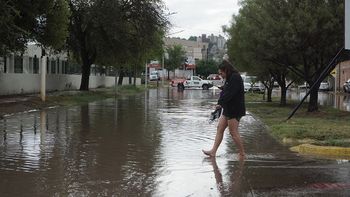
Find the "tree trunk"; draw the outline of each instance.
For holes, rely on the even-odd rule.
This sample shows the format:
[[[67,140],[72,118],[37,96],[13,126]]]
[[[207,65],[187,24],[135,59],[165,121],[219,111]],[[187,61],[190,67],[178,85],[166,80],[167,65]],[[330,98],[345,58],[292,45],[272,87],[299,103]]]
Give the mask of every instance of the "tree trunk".
[[[132,83],[132,73],[129,71],[128,73],[129,85],[133,84]]]
[[[310,94],[310,98],[308,106],[308,112],[313,112],[318,111],[318,91],[320,84],[316,84],[316,87],[312,90],[311,90]]]
[[[133,74],[134,79],[133,80],[133,85],[136,86],[136,77],[137,73],[136,75],[137,71],[137,70],[136,66],[135,66]]]
[[[118,84],[118,85],[122,85],[123,81],[124,73],[123,68],[121,68],[119,73]]]
[[[272,102],[272,93],[273,87],[269,87],[268,89],[267,87],[267,102]]]
[[[89,61],[85,59],[86,60],[83,60],[82,70],[82,74],[80,90],[83,91],[88,91],[89,89],[89,83],[90,71],[91,65]]]
[[[285,86],[281,86],[281,95],[280,102],[280,106],[286,106],[287,103],[286,98],[287,91],[287,87],[284,85]]]

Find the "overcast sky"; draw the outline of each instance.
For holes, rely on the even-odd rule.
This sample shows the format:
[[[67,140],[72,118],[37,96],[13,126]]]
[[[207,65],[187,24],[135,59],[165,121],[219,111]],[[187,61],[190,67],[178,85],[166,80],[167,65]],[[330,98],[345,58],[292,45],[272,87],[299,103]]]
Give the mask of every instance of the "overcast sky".
[[[175,37],[188,38],[192,35],[195,36],[199,36],[203,33],[209,35],[212,33],[215,35],[219,35],[220,34],[224,36],[222,29],[222,25],[229,25],[233,14],[237,14],[239,9],[238,0],[164,0],[165,3],[170,12],[174,12],[177,13],[170,16],[170,20],[173,25],[169,33],[171,37]],[[184,32],[178,33],[173,32],[183,31]]]

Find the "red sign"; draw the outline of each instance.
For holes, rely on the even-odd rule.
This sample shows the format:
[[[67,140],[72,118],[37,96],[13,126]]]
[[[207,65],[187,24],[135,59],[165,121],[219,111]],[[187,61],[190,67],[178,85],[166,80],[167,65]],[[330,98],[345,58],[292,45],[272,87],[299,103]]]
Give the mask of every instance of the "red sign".
[[[147,66],[148,68],[152,68],[161,69],[161,65],[159,64],[148,64]]]
[[[185,64],[185,69],[188,70],[192,70],[196,68],[196,65],[194,64]]]

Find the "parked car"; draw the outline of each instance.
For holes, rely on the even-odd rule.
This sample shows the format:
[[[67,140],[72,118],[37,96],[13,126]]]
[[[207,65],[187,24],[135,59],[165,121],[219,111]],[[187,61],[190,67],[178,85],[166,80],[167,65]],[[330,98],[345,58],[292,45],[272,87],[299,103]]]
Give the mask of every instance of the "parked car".
[[[306,82],[304,82],[304,84],[298,86],[298,89],[309,89],[310,87],[308,83]]]
[[[330,90],[330,86],[329,82],[321,82],[319,89],[319,91],[328,91]],[[298,89],[310,89],[310,87],[308,83],[306,82],[304,82],[304,84],[298,86]]]
[[[215,86],[220,87],[224,85],[224,79],[218,74],[210,74],[207,78],[207,80],[210,80],[213,84]]]
[[[349,93],[350,93],[350,79],[348,79],[343,85],[344,92]]]
[[[260,81],[256,80],[258,78],[255,76],[251,76],[241,75],[244,83],[244,91],[247,92],[253,92],[264,93],[265,91],[265,87]]]
[[[211,74],[206,78],[209,80],[222,80],[221,76],[218,74]]]
[[[153,71],[151,72],[149,77],[150,81],[155,81],[160,80],[160,77],[158,71]]]
[[[330,87],[329,82],[321,82],[319,89],[321,91],[329,91],[330,89]]]
[[[212,87],[213,87],[213,82],[209,80],[204,80],[197,76],[190,76],[183,82],[184,88],[202,88],[203,90],[207,90]]]

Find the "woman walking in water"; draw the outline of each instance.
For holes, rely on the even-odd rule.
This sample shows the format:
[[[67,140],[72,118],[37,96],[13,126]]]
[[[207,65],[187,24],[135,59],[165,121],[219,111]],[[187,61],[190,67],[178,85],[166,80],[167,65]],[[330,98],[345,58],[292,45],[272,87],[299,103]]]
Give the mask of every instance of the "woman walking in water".
[[[242,140],[239,134],[238,130],[239,122],[242,116],[244,116],[246,111],[245,108],[244,92],[244,88],[243,81],[238,71],[228,61],[224,60],[218,67],[218,71],[221,76],[225,79],[225,83],[223,89],[223,91],[218,101],[217,109],[222,107],[223,111],[221,117],[219,118],[219,122],[217,127],[217,131],[215,139],[213,146],[211,150],[202,150],[204,154],[215,158],[217,150],[221,143],[223,138],[224,131],[228,126],[230,134],[239,150],[240,159],[243,159],[245,157],[245,153]]]

